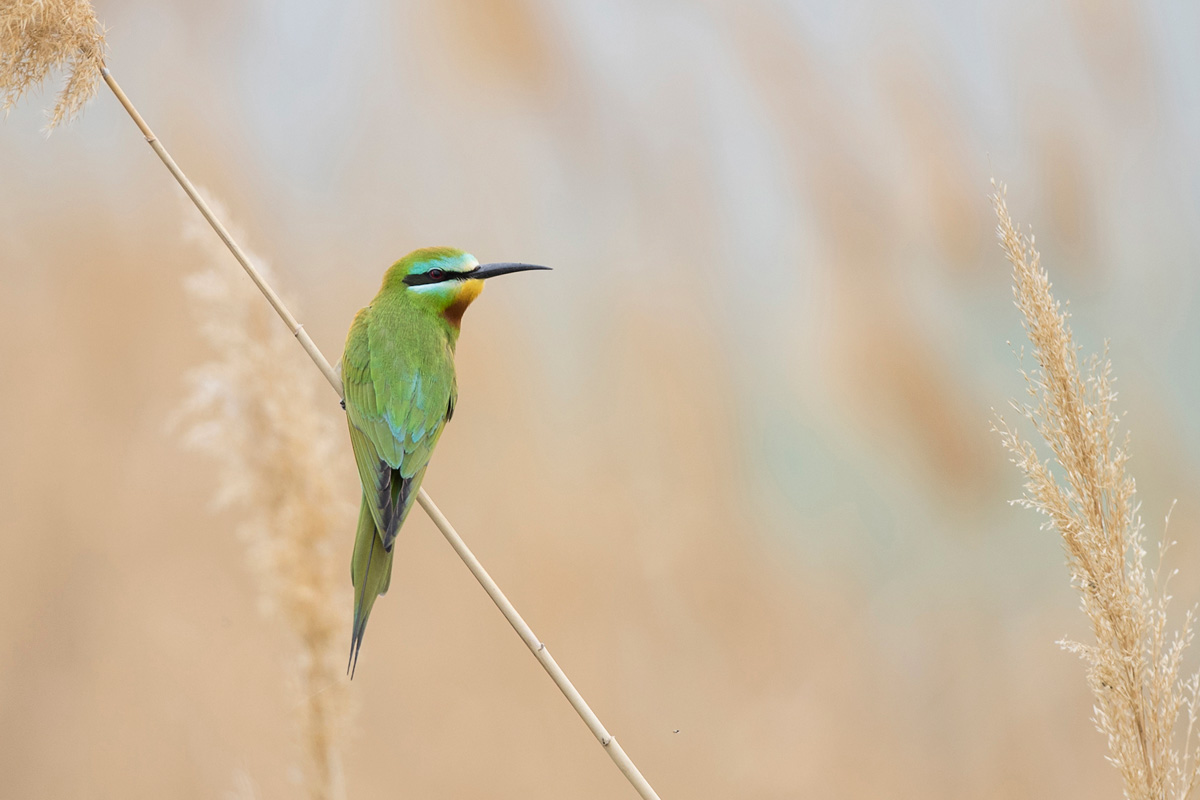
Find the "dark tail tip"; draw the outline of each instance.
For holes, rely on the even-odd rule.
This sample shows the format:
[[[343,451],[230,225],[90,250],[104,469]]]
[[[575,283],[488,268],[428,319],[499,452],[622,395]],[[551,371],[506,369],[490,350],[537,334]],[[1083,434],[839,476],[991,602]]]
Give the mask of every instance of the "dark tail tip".
[[[360,584],[357,588],[358,594],[353,621],[351,645],[347,668],[350,679],[353,680],[356,669],[358,655],[361,650],[362,640],[365,632],[366,616],[363,612],[373,551],[373,547],[368,554],[366,568]]]
[[[352,628],[352,632],[350,652],[347,667],[347,671],[352,681],[356,668],[358,656],[361,650],[362,642],[365,633],[366,619],[361,612],[361,599],[359,604],[355,611]]]
[[[356,613],[356,618],[354,622],[350,652],[347,667],[347,673],[352,681],[356,670],[358,655],[360,651],[364,632],[365,632],[365,625],[361,625]]]

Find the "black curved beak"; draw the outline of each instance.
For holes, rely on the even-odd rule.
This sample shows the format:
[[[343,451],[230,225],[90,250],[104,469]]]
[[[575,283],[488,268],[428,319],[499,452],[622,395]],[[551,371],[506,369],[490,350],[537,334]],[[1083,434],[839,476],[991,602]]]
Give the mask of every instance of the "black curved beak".
[[[505,263],[493,263],[481,265],[464,276],[473,279],[486,279],[500,275],[523,271],[538,270],[549,270],[549,267],[520,263]]]

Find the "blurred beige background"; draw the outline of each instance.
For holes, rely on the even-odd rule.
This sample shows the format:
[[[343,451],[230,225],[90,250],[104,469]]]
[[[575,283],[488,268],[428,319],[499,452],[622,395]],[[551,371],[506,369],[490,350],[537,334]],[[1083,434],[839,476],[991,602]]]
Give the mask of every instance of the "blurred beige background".
[[[1053,642],[1087,633],[1053,536],[1006,502],[1021,490],[988,421],[1022,387],[1013,353],[1021,334],[987,201],[990,176],[1009,182],[1012,214],[1031,225],[1085,348],[1111,343],[1151,535],[1174,497],[1178,603],[1200,596],[1200,415],[1200,284],[1200,12],[1186,2],[680,2],[504,0],[195,3],[100,0],[115,73],[168,147],[272,263],[316,342],[332,357],[390,261],[423,244],[456,244],[483,259],[552,264],[555,272],[493,284],[468,316],[459,349],[461,401],[425,484],[664,798],[1119,798],[1119,781],[1091,724],[1082,666]],[[183,447],[166,423],[186,395],[185,373],[210,355],[193,327],[181,281],[205,259],[184,237],[181,194],[109,94],[101,93],[80,121],[45,138],[41,96],[27,99],[0,129],[0,792],[9,798],[225,797],[248,778],[260,798],[292,797],[297,753],[292,697],[280,676],[294,643],[256,608],[258,591],[230,512],[213,511],[214,466]],[[377,605],[351,692],[357,706],[345,760],[348,797],[629,798],[633,793],[422,513],[405,526],[392,591]],[[330,469],[353,501],[357,483],[348,446]],[[355,519],[344,520],[347,564]]]

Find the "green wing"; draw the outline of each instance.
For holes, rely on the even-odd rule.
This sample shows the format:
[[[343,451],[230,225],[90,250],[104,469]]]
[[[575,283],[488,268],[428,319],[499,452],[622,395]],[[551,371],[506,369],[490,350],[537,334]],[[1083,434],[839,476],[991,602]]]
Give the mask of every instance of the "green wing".
[[[419,324],[406,326],[395,317],[376,318],[370,305],[357,314],[348,337],[343,362],[343,379],[350,435],[366,503],[385,548],[390,551],[399,528],[410,509],[434,447],[452,411],[455,394],[453,366],[443,345],[434,338],[437,332]]]
[[[342,376],[350,437],[363,489],[360,517],[350,571],[356,594],[349,669],[352,677],[374,599],[388,589],[394,555],[392,548],[396,535],[413,503],[436,442],[453,411],[456,393],[452,354],[444,332],[424,319],[405,318],[402,312],[379,311],[373,304],[358,312],[350,329],[342,362]]]

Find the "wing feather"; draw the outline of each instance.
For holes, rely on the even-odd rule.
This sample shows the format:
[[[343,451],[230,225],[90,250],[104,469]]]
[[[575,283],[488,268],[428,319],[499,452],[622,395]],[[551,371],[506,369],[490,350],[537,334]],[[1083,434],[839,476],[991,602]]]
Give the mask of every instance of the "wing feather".
[[[422,361],[421,354],[438,353],[437,347],[423,347],[423,342],[406,352],[393,324],[386,325],[372,315],[372,305],[358,313],[350,330],[342,363],[345,398],[351,440],[366,502],[384,547],[389,550],[410,508],[434,448],[453,406],[456,391],[453,369],[439,369]]]

